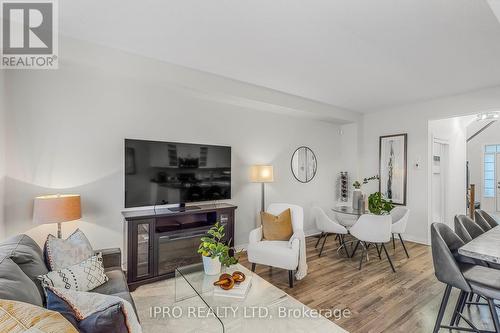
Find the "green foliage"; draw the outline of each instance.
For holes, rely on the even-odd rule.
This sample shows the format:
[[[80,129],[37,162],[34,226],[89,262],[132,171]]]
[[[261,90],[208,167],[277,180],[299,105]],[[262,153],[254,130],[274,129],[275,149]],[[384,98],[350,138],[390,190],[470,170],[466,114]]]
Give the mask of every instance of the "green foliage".
[[[380,192],[376,192],[372,194],[371,194],[368,199],[369,203],[369,210],[372,214],[379,215],[385,215],[390,213],[390,212],[394,207],[394,206],[390,200],[386,200]]]
[[[222,265],[229,267],[231,265],[238,263],[239,254],[231,255],[235,250],[226,245],[223,241],[225,235],[224,231],[224,227],[217,222],[207,233],[208,234],[200,238],[200,242],[201,241],[197,252],[205,257],[218,258]]]
[[[359,181],[355,181],[353,184],[353,187],[356,189],[360,189],[361,187],[361,183]]]

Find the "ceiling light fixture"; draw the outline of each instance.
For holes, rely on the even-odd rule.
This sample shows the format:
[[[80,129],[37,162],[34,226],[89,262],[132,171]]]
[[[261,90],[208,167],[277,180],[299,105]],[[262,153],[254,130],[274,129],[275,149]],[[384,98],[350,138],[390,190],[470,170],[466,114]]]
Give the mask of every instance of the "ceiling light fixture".
[[[478,114],[476,119],[477,121],[490,120],[498,120],[500,117],[500,113],[497,111],[493,112],[485,112]]]

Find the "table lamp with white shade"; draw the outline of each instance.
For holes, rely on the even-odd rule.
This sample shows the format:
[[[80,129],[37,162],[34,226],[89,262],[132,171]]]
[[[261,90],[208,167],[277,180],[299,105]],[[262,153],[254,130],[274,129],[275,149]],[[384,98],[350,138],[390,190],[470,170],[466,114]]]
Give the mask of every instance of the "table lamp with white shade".
[[[253,182],[261,183],[262,194],[261,203],[261,211],[265,211],[265,183],[274,182],[273,165],[255,165],[251,167],[250,180]]]
[[[68,194],[61,195],[57,194],[58,195],[49,195],[36,197],[34,203],[33,222],[36,224],[44,224],[57,223],[58,229],[57,237],[62,239],[61,224],[62,223],[81,219],[81,204],[80,195]]]

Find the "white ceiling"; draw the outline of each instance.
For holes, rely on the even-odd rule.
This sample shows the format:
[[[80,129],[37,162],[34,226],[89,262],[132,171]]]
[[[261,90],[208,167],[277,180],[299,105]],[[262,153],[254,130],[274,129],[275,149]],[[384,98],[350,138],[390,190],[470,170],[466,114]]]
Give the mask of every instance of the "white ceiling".
[[[61,23],[60,30],[62,34],[246,82],[348,109],[362,112],[500,85],[500,24],[485,0],[258,0],[246,1],[224,0],[144,0],[138,1],[108,0],[60,1]]]

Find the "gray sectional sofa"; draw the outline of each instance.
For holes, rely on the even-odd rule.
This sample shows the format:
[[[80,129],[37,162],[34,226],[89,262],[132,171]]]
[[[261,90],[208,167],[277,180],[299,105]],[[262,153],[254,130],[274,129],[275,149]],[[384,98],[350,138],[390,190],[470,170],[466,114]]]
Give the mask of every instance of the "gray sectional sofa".
[[[26,235],[17,235],[6,240],[0,243],[0,299],[7,299],[20,301],[40,306],[44,306],[45,302],[45,296],[42,288],[37,278],[38,275],[46,274],[48,270],[44,260],[43,251],[33,239]],[[135,309],[134,303],[129,291],[124,273],[121,267],[121,252],[119,248],[114,249],[107,249],[95,251],[103,253],[103,262],[109,281],[91,291],[103,294],[118,296],[130,302]]]

